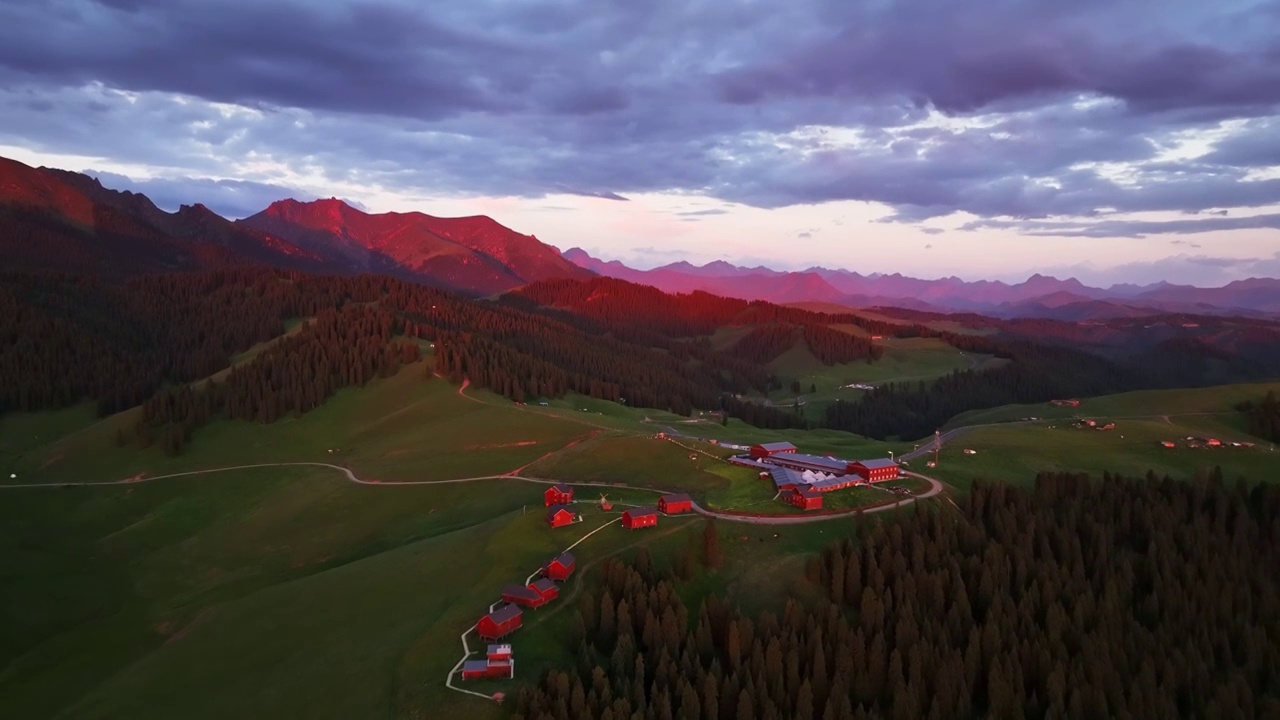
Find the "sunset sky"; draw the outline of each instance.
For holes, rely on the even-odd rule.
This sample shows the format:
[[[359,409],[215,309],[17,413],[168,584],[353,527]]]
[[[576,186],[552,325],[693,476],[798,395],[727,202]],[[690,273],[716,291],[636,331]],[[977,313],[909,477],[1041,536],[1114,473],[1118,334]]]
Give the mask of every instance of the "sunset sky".
[[[419,210],[438,215],[485,214],[564,250],[574,246],[639,267],[714,259],[793,270],[814,265],[930,277],[1022,279],[1036,271],[1092,283],[1171,281],[1211,285],[1248,276],[1280,277],[1280,2],[1157,0],[794,0],[346,2],[180,0],[0,0],[0,156],[95,174],[108,186],[143,191],[166,210],[194,201],[239,218],[283,197],[342,197],[370,211]]]

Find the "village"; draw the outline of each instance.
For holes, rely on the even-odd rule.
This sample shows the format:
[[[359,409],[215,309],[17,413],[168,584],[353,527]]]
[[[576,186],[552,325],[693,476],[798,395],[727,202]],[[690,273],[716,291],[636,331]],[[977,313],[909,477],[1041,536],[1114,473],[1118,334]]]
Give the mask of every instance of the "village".
[[[523,584],[511,583],[502,590],[500,600],[491,605],[488,612],[471,628],[481,640],[488,643],[484,659],[464,659],[451,675],[460,672],[462,680],[507,679],[514,677],[515,660],[512,644],[498,642],[523,626],[523,611],[537,609],[558,598],[560,594],[560,585],[571,577],[576,568],[576,557],[567,549],[550,560]],[[685,493],[669,493],[661,496],[655,506],[633,507],[623,511],[619,520],[623,528],[631,530],[656,527],[659,515],[675,515],[693,511],[693,499]],[[544,490],[545,517],[549,527],[555,529],[581,522],[581,516],[573,510],[576,490],[569,484],[557,483]],[[607,512],[614,506],[602,494],[596,505]],[[493,699],[501,700],[500,692]]]
[[[525,611],[541,608],[559,597],[561,584],[569,579],[576,569],[576,560],[570,548],[549,560],[523,583],[511,583],[501,591],[500,598],[462,637],[466,654],[450,674],[447,684],[451,685],[454,674],[459,674],[463,681],[514,678],[515,662],[513,645],[502,641],[522,626]],[[730,456],[726,462],[759,470],[759,479],[772,481],[778,499],[806,511],[822,510],[823,494],[841,489],[893,480],[899,477],[899,465],[891,459],[843,460],[830,455],[819,456],[800,453],[791,442],[772,442],[746,446],[728,446],[748,450],[745,454]],[[654,506],[627,507],[618,520],[623,528],[633,530],[656,527],[660,517],[690,513],[696,508],[692,497],[685,493],[670,493],[661,495]],[[575,487],[566,483],[556,483],[547,487],[543,494],[546,524],[553,529],[567,527],[583,521],[581,515],[575,511]],[[483,659],[472,659],[464,636],[473,630],[487,645]],[[595,503],[605,513],[614,508],[603,493]],[[502,692],[492,697],[501,702]]]
[[[830,455],[818,456],[799,453],[795,445],[786,441],[752,445],[747,455],[736,455],[729,458],[730,463],[761,470],[759,478],[771,480],[781,500],[805,511],[821,510],[823,506],[823,493],[898,479],[900,466],[893,460],[888,458],[848,461]]]

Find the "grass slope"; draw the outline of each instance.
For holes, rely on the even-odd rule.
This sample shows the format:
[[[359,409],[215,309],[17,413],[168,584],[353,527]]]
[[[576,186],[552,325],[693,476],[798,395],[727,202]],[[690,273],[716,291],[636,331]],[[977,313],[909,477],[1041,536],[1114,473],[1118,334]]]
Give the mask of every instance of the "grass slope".
[[[1078,408],[1062,408],[1045,405],[1017,405],[966,414],[953,421],[953,426],[987,423],[1006,423],[1028,417],[1042,418],[1036,422],[975,427],[944,447],[939,468],[928,471],[957,486],[966,487],[974,476],[1028,483],[1038,471],[1085,471],[1097,474],[1108,471],[1136,475],[1151,470],[1176,477],[1187,477],[1220,466],[1228,480],[1242,475],[1254,481],[1273,481],[1280,458],[1267,444],[1246,434],[1244,417],[1232,407],[1241,400],[1261,398],[1274,383],[1233,385],[1209,388],[1136,392],[1084,399]],[[1172,449],[1159,445],[1164,440],[1179,441],[1187,436],[1216,437],[1225,441],[1248,441],[1257,443],[1256,448],[1189,448],[1182,444]],[[1100,431],[1075,428],[1075,417],[1115,422],[1115,430]],[[976,450],[977,455],[963,455],[964,447]]]
[[[797,344],[772,362],[769,367],[784,381],[784,388],[771,394],[770,399],[783,405],[795,397],[790,388],[790,380],[799,380],[805,415],[812,420],[820,420],[828,404],[837,400],[855,400],[863,394],[862,390],[844,387],[854,383],[876,385],[892,382],[930,381],[958,370],[993,368],[1007,362],[990,356],[965,353],[936,338],[888,338],[875,341],[886,350],[880,359],[825,366],[802,344]],[[837,325],[833,328],[856,335],[866,335],[862,329],[852,325]]]
[[[497,706],[445,689],[442,680],[462,653],[458,635],[481,615],[507,582],[521,581],[553,553],[618,516],[626,503],[651,503],[657,495],[640,489],[607,491],[617,506],[609,514],[593,506],[594,489],[581,489],[583,522],[552,531],[542,519],[541,486],[509,479],[438,485],[358,486],[327,469],[281,466],[111,486],[4,490],[0,522],[0,717],[131,717],[494,717]],[[132,427],[131,412],[97,421],[85,408],[0,418],[0,482],[97,481],[259,462],[330,461],[386,482],[457,478],[508,472],[689,491],[713,507],[784,509],[754,474],[651,436],[664,428],[741,443],[788,439],[807,451],[870,458],[899,447],[831,431],[786,433],[701,421],[575,397],[522,408],[491,394],[428,379],[423,363],[359,389],[344,390],[314,413],[265,426],[227,420],[200,431],[186,454],[170,459],[154,448],[115,447],[116,429]],[[1027,482],[1041,469],[1156,471],[1184,477],[1209,464],[1264,480],[1276,461],[1267,451],[1165,449],[1155,441],[1181,435],[1238,431],[1231,404],[1266,392],[1260,385],[1092,398],[1077,411],[1095,417],[1140,415],[1105,433],[1039,425],[977,428],[946,449],[937,475],[963,487],[976,475]],[[725,563],[681,588],[692,603],[712,592],[727,592],[751,611],[812,591],[803,576],[805,558],[827,541],[848,535],[855,518],[782,528],[718,524]],[[572,620],[574,595],[591,590],[589,572],[565,584],[563,599],[527,616],[526,627],[514,636],[520,680],[533,680],[546,667],[571,661],[561,638]],[[631,532],[611,523],[574,550],[584,570],[612,554],[648,547],[660,558],[701,547],[701,518],[663,518],[657,529]],[[829,498],[833,507],[881,502],[884,490],[860,490]],[[1001,420],[1049,411],[1007,407],[975,417]],[[713,444],[680,440],[715,456],[729,452]],[[487,683],[479,690],[512,689],[511,684]]]

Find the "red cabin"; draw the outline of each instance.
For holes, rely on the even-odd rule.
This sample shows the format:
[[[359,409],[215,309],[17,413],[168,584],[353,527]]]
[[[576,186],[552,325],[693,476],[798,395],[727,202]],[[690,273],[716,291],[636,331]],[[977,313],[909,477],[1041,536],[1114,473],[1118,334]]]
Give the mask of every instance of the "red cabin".
[[[659,511],[665,514],[676,514],[688,512],[692,511],[692,498],[687,494],[680,493],[678,494],[671,494],[660,497],[658,504]]]
[[[556,528],[566,526],[572,524],[576,519],[576,514],[566,506],[562,505],[554,505],[547,511],[547,521],[551,527]]]
[[[518,606],[508,604],[484,616],[477,624],[477,633],[482,640],[497,640],[509,634],[520,627],[522,623],[522,612]]]
[[[899,466],[891,459],[876,459],[874,460],[860,460],[851,464],[851,469],[869,482],[878,482],[897,478],[899,474]]]
[[[485,660],[470,660],[463,662],[462,675],[463,680],[478,679],[496,679],[513,677],[514,667],[511,645],[507,644],[493,644],[488,646]]]
[[[763,458],[784,453],[795,453],[797,450],[796,446],[788,442],[775,442],[754,445],[749,448],[750,457],[755,458]]]
[[[656,526],[658,519],[657,511],[653,508],[646,507],[629,509],[622,514],[622,524],[624,528],[633,529]]]
[[[505,644],[491,644],[487,646],[486,656],[489,661],[509,661],[513,660],[512,645],[503,643]]]
[[[463,663],[462,674],[462,680],[487,679],[509,679],[513,677],[514,671],[514,661],[468,660]]]
[[[820,510],[823,506],[823,498],[821,494],[807,487],[800,487],[786,493],[784,499],[790,504],[804,510]]]
[[[504,589],[502,593],[502,601],[528,608],[535,608],[545,604],[546,601],[540,593],[531,586],[523,586],[516,584],[509,584]]]
[[[568,579],[574,571],[575,567],[575,559],[572,553],[564,552],[549,562],[543,569],[544,575],[548,578],[561,581]]]
[[[557,598],[559,593],[559,589],[555,582],[549,578],[542,578],[529,585],[527,589],[537,594],[540,599],[540,604],[544,604]]]
[[[547,488],[544,494],[544,500],[545,506],[550,507],[559,504],[565,504],[572,503],[574,499],[574,491],[572,487],[566,484],[558,483]]]

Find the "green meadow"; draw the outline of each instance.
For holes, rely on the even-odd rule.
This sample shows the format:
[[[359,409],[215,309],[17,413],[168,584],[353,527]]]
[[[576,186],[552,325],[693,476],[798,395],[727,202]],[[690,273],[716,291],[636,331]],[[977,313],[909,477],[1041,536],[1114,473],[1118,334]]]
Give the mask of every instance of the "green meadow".
[[[1188,389],[1136,392],[1082,399],[1080,407],[1070,408],[1045,405],[1020,405],[968,413],[952,421],[950,427],[996,423],[972,428],[947,444],[940,454],[938,467],[926,471],[962,489],[977,477],[1028,483],[1039,471],[1082,471],[1100,475],[1103,471],[1132,475],[1144,474],[1149,470],[1175,477],[1191,477],[1220,467],[1229,481],[1242,476],[1259,483],[1279,480],[1280,456],[1265,442],[1246,434],[1244,417],[1233,408],[1241,400],[1260,399],[1275,382]],[[1253,448],[1191,448],[1184,439],[1190,436],[1255,443]],[[1115,423],[1115,429],[1103,431],[1078,427],[1079,418]],[[1163,447],[1162,441],[1175,441],[1175,448]],[[977,451],[973,456],[962,453],[965,448]],[[1015,422],[1028,417],[1037,417],[1036,421]]]
[[[573,661],[564,640],[578,598],[592,589],[591,569],[608,557],[646,551],[663,564],[682,553],[700,557],[704,519],[694,516],[663,518],[656,529],[626,531],[615,521],[627,506],[653,503],[661,490],[685,491],[712,508],[790,513],[756,471],[726,464],[724,444],[792,440],[804,451],[858,458],[907,449],[833,431],[778,432],[576,397],[520,406],[487,392],[450,386],[420,363],[364,387],[340,391],[316,412],[266,425],[222,420],[196,432],[186,453],[168,458],[157,447],[117,446],[118,433],[131,434],[137,410],[99,420],[86,408],[0,417],[0,484],[41,483],[43,487],[3,489],[0,528],[0,716],[27,718],[309,717],[484,718],[501,714],[496,704],[444,688],[445,676],[463,654],[459,635],[484,613],[506,583],[522,581],[548,558],[598,528],[578,547],[579,573],[562,587],[562,599],[526,615],[525,627],[514,635],[519,681],[535,681],[543,669]],[[1028,483],[1039,470],[1158,472],[1185,478],[1220,464],[1227,476],[1269,480],[1280,465],[1268,449],[1165,449],[1158,441],[1193,434],[1243,440],[1243,422],[1230,406],[1265,393],[1265,385],[1096,397],[1053,420],[975,428],[944,448],[935,476],[962,490],[977,476]],[[848,536],[860,519],[851,516],[803,526],[776,527],[717,522],[724,565],[701,569],[681,589],[692,603],[711,593],[725,593],[750,611],[774,607],[781,598],[816,594],[803,576],[806,560],[828,541]],[[615,487],[579,487],[580,523],[553,530],[545,525],[541,484],[494,476],[518,471],[522,475]],[[854,508],[894,499],[884,488],[861,488],[827,495],[826,506]],[[1002,408],[969,415],[956,422],[998,422],[1052,414],[1048,405]],[[1117,429],[1104,432],[1071,428],[1070,415],[1115,419]],[[336,469],[312,466],[237,467],[296,462],[332,463],[376,484],[355,485]],[[464,686],[484,693],[512,690],[513,683],[487,682]],[[673,429],[703,440],[656,438]],[[607,513],[596,505],[602,492],[616,505]],[[918,492],[922,483],[907,478],[898,484]]]

